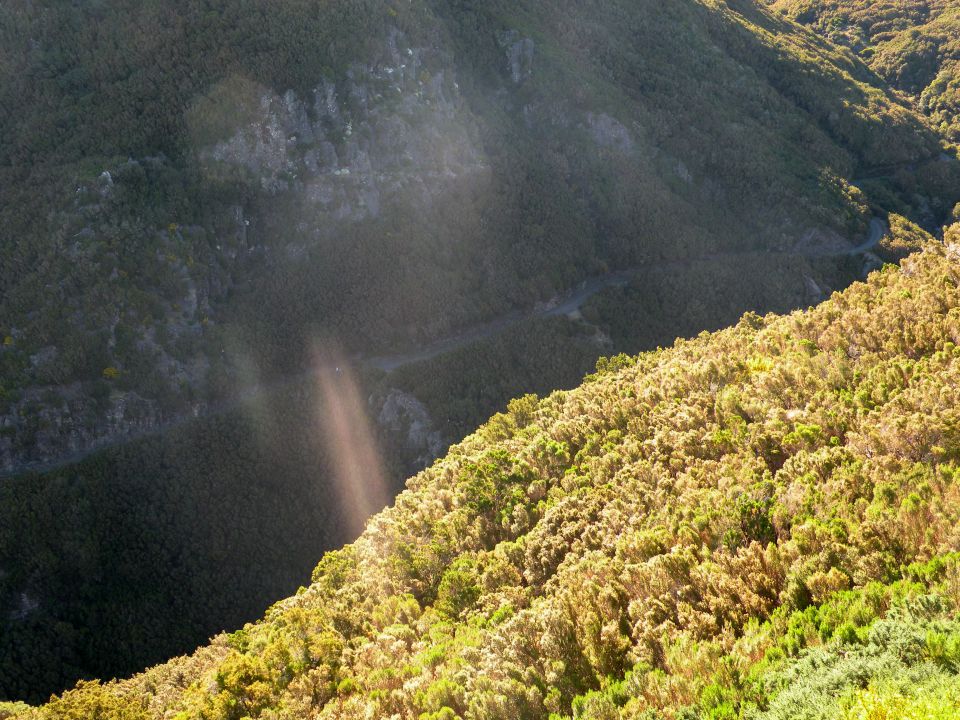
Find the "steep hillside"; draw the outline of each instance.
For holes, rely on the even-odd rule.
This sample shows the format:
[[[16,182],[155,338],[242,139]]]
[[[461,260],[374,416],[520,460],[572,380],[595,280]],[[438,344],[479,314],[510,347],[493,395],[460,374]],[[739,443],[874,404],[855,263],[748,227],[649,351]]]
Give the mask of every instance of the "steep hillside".
[[[553,296],[591,275],[657,262],[746,250],[815,250],[825,244],[858,243],[866,234],[872,206],[939,223],[959,199],[960,162],[938,163],[942,140],[859,61],[757,5],[700,1],[583,3],[431,2],[374,3],[360,0],[223,3],[217,13],[192,0],[173,3],[112,1],[74,5],[16,0],[0,9],[4,42],[0,57],[0,230],[5,255],[0,274],[1,466],[8,471],[49,461],[201,411],[257,380],[303,369],[317,341],[333,339],[362,355],[409,347]],[[857,179],[887,165],[908,168],[904,175],[861,189]],[[749,283],[727,288],[734,300],[755,294]]]
[[[861,0],[833,0],[812,2],[808,0],[772,0],[772,6],[799,21],[812,26],[833,41],[851,48],[876,72],[894,87],[911,97],[919,110],[929,117],[942,134],[955,142],[960,141],[960,4],[954,0],[913,0],[894,2],[868,2]]]
[[[639,351],[726,325],[748,310],[784,312],[818,302],[886,259],[895,260],[928,241],[960,201],[960,163],[935,126],[850,50],[833,44],[759,3],[742,1],[325,0],[12,1],[0,5],[0,478],[0,697],[41,699],[82,677],[127,675],[261,614],[268,600],[293,592],[317,556],[356,537],[364,517],[392,499],[396,480],[418,470],[514,396],[574,386],[600,355]],[[354,429],[381,492],[360,508],[344,483],[354,467],[341,457]],[[317,372],[353,367],[356,378],[324,384]],[[870,241],[885,221],[893,232],[876,247]]]
[[[349,518],[350,497],[339,488],[338,453],[330,450],[331,409],[348,390],[370,402],[354,403],[350,422],[373,438],[373,455],[382,458],[383,497],[365,512],[380,510],[402,487],[402,481],[443,452],[448,431],[459,439],[479,424],[478,407],[504,407],[511,394],[575,386],[603,351],[594,339],[595,330],[562,317],[531,325],[524,322],[495,339],[404,370],[387,383],[368,374],[340,383],[332,394],[311,371],[266,389],[209,417],[201,417],[97,453],[66,467],[2,480],[0,492],[0,698],[43,699],[85,677],[126,675],[195,647],[212,634],[259,617],[271,601],[296,591],[321,553],[355,539],[365,518]],[[412,383],[424,402],[399,389]],[[430,415],[452,419],[446,425],[431,424]]]
[[[777,718],[956,717],[960,711],[960,562],[957,557],[960,350],[960,226],[938,243],[809,310],[781,317],[747,314],[735,327],[634,358],[610,358],[575,391],[520,399],[411,481],[394,506],[373,518],[358,541],[323,557],[309,586],[271,608],[265,619],[182,658],[121,683],[85,683],[39,710],[8,708],[26,718],[297,718],[302,717],[575,718]]]

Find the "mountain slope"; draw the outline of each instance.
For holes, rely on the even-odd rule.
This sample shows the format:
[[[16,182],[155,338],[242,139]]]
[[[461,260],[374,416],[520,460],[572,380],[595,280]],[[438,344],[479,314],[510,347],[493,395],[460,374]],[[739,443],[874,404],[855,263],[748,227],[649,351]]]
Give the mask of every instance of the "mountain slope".
[[[958,162],[930,173],[941,139],[856,59],[756,5],[674,0],[669,3],[443,3],[289,2],[280,7],[232,0],[216,15],[197,2],[133,4],[120,0],[76,6],[18,1],[4,6],[3,93],[0,217],[5,260],[0,280],[3,466],[8,470],[45,462],[141,427],[154,427],[241,391],[253,375],[270,377],[303,368],[317,339],[335,338],[352,351],[373,352],[435,338],[455,328],[544,300],[603,270],[734,250],[791,248],[812,237],[856,241],[866,233],[870,204],[907,215],[930,207],[938,223],[957,201]],[[890,165],[914,167],[881,187],[857,191],[857,176]]]
[[[316,556],[356,536],[317,419],[330,407],[312,383],[315,353],[334,345],[353,358],[405,351],[537,308],[589,278],[631,270],[629,287],[609,287],[572,318],[548,318],[387,376],[370,371],[357,382],[368,413],[383,423],[391,464],[418,467],[518,393],[572,386],[598,355],[646,349],[731,322],[746,310],[787,310],[813,303],[861,275],[865,263],[849,254],[875,220],[892,212],[936,228],[960,198],[960,165],[928,122],[855,56],[755,3],[672,0],[668,2],[395,2],[230,0],[222,3],[108,0],[76,4],[14,0],[0,7],[0,459],[4,471],[57,467],[3,481],[0,529],[0,697],[42,698],[82,677],[130,673],[261,613],[266,600],[292,592]],[[926,237],[903,219],[903,251]]]
[[[776,0],[770,4],[795,19],[812,26],[833,41],[851,48],[876,72],[894,87],[912,97],[919,110],[929,117],[942,134],[955,142],[960,141],[960,5],[954,0],[911,0],[907,2],[867,2],[845,0],[813,3],[806,0]]]
[[[872,707],[956,717],[960,643],[957,543],[960,356],[960,227],[938,243],[807,311],[782,317],[746,315],[736,327],[635,358],[611,358],[574,391],[521,399],[411,481],[394,506],[373,518],[358,541],[321,559],[310,587],[271,608],[265,619],[186,657],[119,684],[86,684],[25,717],[145,717],[425,717],[429,718],[562,717],[866,717]]]

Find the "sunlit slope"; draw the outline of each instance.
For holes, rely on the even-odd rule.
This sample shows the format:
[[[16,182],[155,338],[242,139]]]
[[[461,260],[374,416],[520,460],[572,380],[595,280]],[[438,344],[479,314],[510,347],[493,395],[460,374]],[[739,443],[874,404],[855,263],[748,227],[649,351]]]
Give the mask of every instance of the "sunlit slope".
[[[837,43],[850,47],[880,76],[913,99],[917,107],[943,135],[955,142],[960,141],[960,4],[954,0],[909,0],[905,2],[866,2],[859,0],[833,0],[813,3],[806,0],[776,0],[771,6],[800,22],[813,26],[819,33]]]
[[[956,715],[960,629],[956,621],[959,496],[960,262],[955,228],[946,241],[874,275],[812,310],[783,317],[747,315],[733,328],[632,359],[615,357],[574,391],[520,399],[410,482],[394,506],[372,519],[358,542],[323,557],[310,587],[271,608],[264,621],[215,640],[210,647],[120,684],[85,685],[26,717],[140,717],[470,717],[677,717],[684,707],[703,717],[772,717],[866,717],[841,713],[876,706]]]

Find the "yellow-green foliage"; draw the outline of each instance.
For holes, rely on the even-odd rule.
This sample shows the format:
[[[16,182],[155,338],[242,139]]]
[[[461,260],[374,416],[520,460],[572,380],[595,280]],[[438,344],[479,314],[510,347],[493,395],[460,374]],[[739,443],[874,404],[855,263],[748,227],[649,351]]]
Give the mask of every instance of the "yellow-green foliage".
[[[770,0],[770,4],[802,22],[812,24],[832,40],[848,45],[860,54],[869,66],[893,85],[914,97],[920,110],[926,114],[944,135],[955,141],[960,140],[960,16],[960,3],[954,0],[779,0]]]
[[[911,221],[899,215],[891,214],[889,218],[890,232],[881,239],[877,252],[882,256],[884,260],[892,262],[901,260],[908,255],[922,249],[926,244],[934,241],[933,237],[927,232]]]
[[[106,0],[82,3],[11,0],[0,4],[0,107],[17,109],[0,114],[0,339],[0,412],[21,413],[1,431],[16,456],[47,461],[56,424],[40,411],[88,397],[91,411],[69,412],[78,432],[102,425],[122,392],[153,400],[165,419],[223,399],[246,377],[264,383],[308,363],[316,337],[347,337],[353,350],[433,335],[548,298],[593,273],[643,265],[634,286],[587,318],[616,336],[654,344],[726,323],[746,307],[787,309],[844,284],[858,266],[850,257],[781,259],[807,231],[860,236],[877,208],[917,217],[944,216],[957,202],[959,163],[940,162],[941,135],[851,53],[750,0],[421,0],[383,3],[370,0]],[[432,488],[380,548],[394,602],[410,619],[379,629],[434,662],[429,685],[415,662],[372,668],[352,641],[331,661],[300,652],[289,662],[238,661],[187,695],[209,713],[256,713],[279,692],[349,709],[370,702],[428,715],[487,711],[468,667],[516,712],[557,708],[639,661],[659,663],[659,637],[675,623],[722,633],[779,602],[779,579],[741,603],[674,595],[663,588],[709,582],[732,560],[780,567],[768,544],[792,536],[795,516],[818,518],[820,478],[855,461],[882,475],[849,429],[868,435],[856,412],[875,413],[897,399],[923,366],[912,355],[876,365],[854,344],[845,365],[806,336],[783,357],[749,345],[762,322],[754,317],[732,334],[738,364],[703,373],[696,352],[723,357],[723,341],[698,342],[640,362],[658,380],[629,382],[608,399],[614,360],[591,387],[496,421],[413,487]],[[338,522],[318,481],[290,486],[311,446],[261,420],[226,432],[216,418],[202,431],[122,449],[47,477],[5,482],[0,493],[3,616],[32,599],[38,610],[0,633],[0,691],[37,695],[68,677],[121,673],[167,654],[162,639],[181,649],[257,607],[267,579],[290,583],[289,563],[315,558]],[[412,169],[387,172],[379,216],[334,226],[298,191],[314,181],[289,177],[291,192],[267,192],[257,177],[207,172],[204,149],[261,116],[260,99],[294,90],[304,100],[322,81],[335,84],[343,115],[327,133],[341,159],[370,149],[372,165],[383,171],[376,148],[409,134],[442,149],[446,123],[464,130],[477,153],[471,171],[438,183]],[[558,386],[599,346],[570,323],[557,321],[500,341],[397,377],[426,402],[436,420],[459,432],[509,392],[529,391],[528,376]],[[564,603],[583,611],[584,625],[571,635],[559,619],[545,645],[488,660],[514,668],[487,675],[469,655],[501,647],[494,628],[540,630],[533,617],[569,618]],[[789,584],[790,598],[816,601],[862,580],[827,552]],[[319,574],[331,594],[331,628],[343,640],[368,636],[364,604],[381,596],[365,587],[345,620],[343,588]],[[442,120],[436,128],[412,72],[399,87],[383,77],[395,43],[400,56],[417,57],[419,81],[443,80]],[[512,79],[505,39],[513,33],[536,46],[529,78]],[[398,95],[425,110],[396,133],[376,131],[364,118],[393,118]],[[595,602],[586,583],[565,597],[581,565],[622,584]],[[895,499],[907,522],[923,525],[927,496],[921,490]],[[634,551],[655,556],[681,553],[650,577],[634,578]],[[923,90],[935,123],[950,96],[951,79]],[[913,74],[898,70],[899,44],[876,67],[906,89]],[[372,571],[362,542],[342,582]],[[813,547],[843,530],[797,530]],[[793,457],[815,457],[791,491]],[[906,549],[873,560],[891,575]],[[655,517],[654,525],[617,529],[620,518]],[[880,433],[910,446],[909,434],[884,425]],[[425,651],[417,644],[428,629],[443,638]],[[523,652],[549,659],[529,672]],[[230,645],[236,653],[260,652],[252,641]],[[917,329],[910,317],[901,330],[909,343]],[[648,597],[664,607],[642,615]],[[856,180],[877,165],[872,184]]]
[[[5,720],[18,714],[23,713],[30,709],[24,703],[14,702],[0,702],[0,720]]]
[[[960,592],[960,570],[952,551],[960,540],[960,267],[956,247],[931,244],[925,251],[870,277],[812,310],[783,317],[747,315],[733,328],[635,358],[607,362],[578,389],[516,402],[410,482],[393,507],[374,517],[356,543],[323,558],[308,589],[271,607],[263,621],[217,642],[193,660],[158,667],[129,681],[108,686],[85,685],[27,718],[72,717],[95,705],[103,717],[243,718],[435,718],[658,717],[733,717],[762,711],[776,718],[807,697],[828,698],[847,717],[880,717],[901,712],[953,718],[960,656],[960,631],[954,619]],[[883,673],[899,666],[932,691],[913,695]],[[824,685],[824,662],[839,673],[836,687]]]
[[[914,219],[944,214],[960,200],[960,163],[927,162],[941,151],[941,137],[853,56],[753,1],[519,0],[217,0],[109,0],[69,3],[12,0],[0,4],[0,107],[17,109],[0,115],[0,339],[0,413],[11,417],[0,431],[14,465],[74,456],[55,419],[66,413],[91,445],[122,402],[127,423],[143,427],[213,408],[310,365],[317,338],[338,338],[363,354],[381,354],[392,343],[422,342],[567,292],[588,275],[639,267],[630,286],[596,297],[583,316],[602,332],[560,318],[516,327],[494,340],[391,375],[382,388],[413,391],[449,440],[460,439],[512,395],[573,386],[601,352],[636,351],[732,323],[745,309],[788,311],[848,284],[861,265],[847,256],[809,257],[793,251],[801,237],[862,238],[872,212],[897,211]],[[227,434],[209,417],[191,426],[203,439],[112,448],[94,463],[0,489],[0,555],[7,554],[0,605],[17,608],[23,591],[41,602],[30,622],[13,624],[0,641],[0,692],[40,698],[80,677],[127,673],[262,610],[259,591],[222,592],[221,576],[283,581],[273,598],[300,581],[287,563],[296,554],[316,558],[337,519],[320,469],[294,492],[282,481],[267,504],[255,499],[268,482],[313,474],[283,443],[318,451],[311,419],[280,411],[279,470],[264,447],[261,421]],[[310,141],[305,135],[288,147],[293,168],[328,141],[344,161],[363,150],[382,179],[379,216],[330,224],[321,184],[360,181],[289,177],[289,191],[265,190],[261,178],[209,171],[209,145],[266,116],[260,102],[294,91],[304,101],[321,82],[335,87],[342,116]],[[455,179],[423,170],[419,148],[443,149],[450,128],[467,133],[477,161]],[[387,80],[392,44],[447,95],[437,120],[410,67]],[[505,42],[514,32],[535,46],[530,76],[515,83]],[[496,506],[512,529],[534,521],[516,509],[522,487],[510,486],[511,499]],[[113,604],[129,596],[150,629],[119,620]],[[173,610],[166,593],[188,582],[194,599],[187,611]],[[895,165],[899,174],[856,186],[863,167]],[[735,430],[723,426],[710,433],[718,449],[735,447]],[[200,502],[225,477],[232,501]],[[792,452],[812,440],[799,430],[786,442]],[[264,563],[250,545],[288,561]],[[403,131],[386,130],[386,118],[403,120]],[[314,529],[307,538],[298,530],[307,516]],[[117,567],[104,582],[94,567]],[[394,113],[413,102],[417,116]],[[24,512],[26,494],[39,512]]]
[[[894,689],[884,685],[876,686],[872,684],[869,688],[857,692],[848,700],[848,704],[839,716],[843,720],[951,720],[960,717],[960,681],[954,676],[948,680],[927,684],[914,690]]]

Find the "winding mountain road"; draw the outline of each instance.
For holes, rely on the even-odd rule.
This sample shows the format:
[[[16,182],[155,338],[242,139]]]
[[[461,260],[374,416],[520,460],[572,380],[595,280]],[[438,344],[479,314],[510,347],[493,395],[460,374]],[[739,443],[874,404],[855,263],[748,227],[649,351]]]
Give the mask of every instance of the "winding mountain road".
[[[359,359],[362,364],[388,373],[407,365],[437,357],[479,340],[490,338],[521,322],[532,319],[565,316],[578,311],[586,301],[608,287],[628,285],[631,278],[642,270],[651,267],[680,267],[699,260],[719,260],[735,255],[752,255],[756,250],[712,254],[691,259],[661,261],[650,265],[606,274],[587,279],[579,284],[576,289],[525,312],[515,311],[488,322],[475,325],[458,333],[436,341],[410,352]],[[814,257],[832,257],[855,256],[870,252],[880,241],[888,231],[887,222],[874,216],[870,221],[868,237],[863,243],[847,250],[821,254],[797,252],[770,253],[787,257],[809,256]]]
[[[853,248],[849,251],[849,255],[854,255],[863,254],[870,251],[879,244],[880,240],[889,232],[889,226],[885,221],[877,217],[871,218],[868,239],[863,243]]]
[[[580,283],[575,289],[530,309],[512,311],[492,320],[476,324],[416,349],[406,352],[370,357],[356,355],[349,359],[358,366],[390,373],[402,367],[441,356],[481,340],[489,339],[524,321],[570,315],[580,310],[586,301],[607,288],[628,285],[632,277],[645,269],[688,266],[691,262],[728,259],[732,256],[756,255],[759,251],[734,251],[678,260],[666,260],[590,278]],[[277,391],[309,380],[317,372],[313,369],[290,375],[281,379],[244,388],[234,398],[213,404],[192,414],[181,415],[151,429],[110,439],[50,462],[40,463],[25,463],[0,473],[0,478],[27,472],[44,472],[77,462],[98,451],[143,438],[162,434],[195,419],[217,416],[232,411],[266,393]],[[876,246],[888,231],[887,222],[875,216],[870,222],[868,238],[862,243],[847,250],[823,254],[788,251],[768,254],[786,257],[840,257],[866,254]]]

